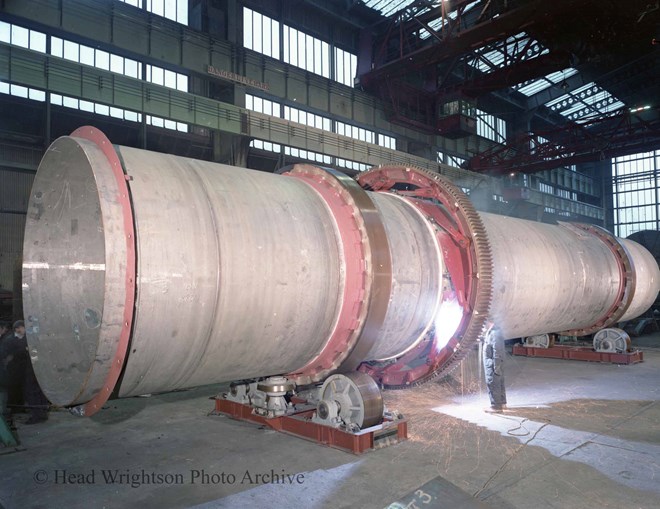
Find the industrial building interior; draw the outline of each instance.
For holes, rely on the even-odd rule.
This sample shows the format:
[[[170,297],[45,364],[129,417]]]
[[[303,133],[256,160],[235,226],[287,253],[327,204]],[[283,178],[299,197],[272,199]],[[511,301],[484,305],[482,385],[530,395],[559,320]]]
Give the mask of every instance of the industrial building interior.
[[[50,404],[47,421],[28,426],[29,405],[14,408],[13,427],[0,421],[0,508],[36,507],[263,507],[660,508],[660,71],[660,1],[651,0],[0,0],[0,321],[25,320],[30,366]],[[507,340],[504,364],[507,410],[490,413],[483,342],[493,321]]]

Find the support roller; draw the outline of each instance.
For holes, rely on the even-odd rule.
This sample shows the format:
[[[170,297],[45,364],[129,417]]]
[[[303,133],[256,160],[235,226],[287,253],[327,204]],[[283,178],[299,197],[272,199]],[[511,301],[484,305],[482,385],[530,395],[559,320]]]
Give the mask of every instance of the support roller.
[[[25,234],[23,273],[23,293],[29,350],[36,375],[47,397],[55,404],[74,407],[80,415],[95,414],[110,396],[127,397],[225,381],[283,376],[298,386],[320,382],[335,373],[365,372],[385,387],[409,387],[441,375],[456,365],[478,338],[488,317],[496,320],[508,338],[564,331],[582,335],[643,313],[657,298],[660,280],[657,263],[644,248],[591,225],[549,225],[477,212],[463,192],[442,176],[414,168],[386,167],[366,171],[355,181],[340,173],[308,165],[297,165],[283,176],[114,145],[97,129],[84,127],[53,142],[40,164],[31,194]]]
[[[607,328],[599,331],[594,335],[593,342],[593,347],[596,352],[613,353],[624,353],[631,350],[631,340],[628,334],[623,330],[619,328]]]

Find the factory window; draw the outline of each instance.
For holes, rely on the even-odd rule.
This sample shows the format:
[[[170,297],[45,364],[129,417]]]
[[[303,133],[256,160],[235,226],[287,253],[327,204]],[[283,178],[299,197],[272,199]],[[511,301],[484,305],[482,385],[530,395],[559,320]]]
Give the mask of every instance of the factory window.
[[[506,122],[503,120],[492,115],[477,109],[476,111],[477,117],[477,134],[483,137],[499,143],[504,143],[506,140]]]
[[[369,170],[370,166],[366,164],[348,160],[336,158],[335,163],[337,166],[353,170],[360,171],[364,171]]]
[[[164,17],[185,25],[188,25],[188,0],[146,0],[144,7],[146,10],[156,15]],[[142,9],[143,4],[143,0],[119,0],[125,3]]]
[[[357,56],[353,54],[338,48],[334,48],[334,79],[339,82],[350,87],[354,87],[354,79],[356,75],[357,67]]]
[[[544,193],[550,194],[554,194],[555,190],[555,188],[551,185],[547,184],[543,182],[539,182],[539,190]]]
[[[188,76],[155,66],[147,64],[145,69],[146,73],[146,81],[179,91],[188,92]],[[188,132],[188,124],[165,119],[156,116],[146,115],[146,123],[158,127],[184,132]]]
[[[284,62],[306,70],[324,77],[330,78],[330,44],[288,26],[283,25],[283,56]]]
[[[141,114],[137,112],[126,110],[79,99],[52,93],[51,92],[50,97],[51,104],[88,112],[134,122],[140,122],[142,118]]]
[[[280,45],[282,50],[282,60],[286,63],[300,68],[326,78],[332,79],[348,86],[354,86],[354,81],[357,65],[357,56],[349,52],[336,48],[332,48],[329,43],[286,25],[282,24],[282,37],[280,41],[280,22],[244,6],[243,13],[243,43],[244,47],[276,59],[280,59]],[[331,48],[335,67],[331,70]]]
[[[275,102],[257,97],[246,93],[246,109],[272,116],[281,117],[281,105]],[[273,152],[281,152],[281,146],[267,141],[254,139],[250,143],[250,147]]]
[[[244,7],[243,14],[244,29],[243,32],[243,45],[247,48],[273,58],[280,59],[280,45],[279,22],[261,14],[248,8]]]
[[[446,157],[446,164],[459,168],[467,161],[465,159],[460,157],[447,154]]]
[[[568,199],[576,199],[575,193],[571,193],[569,190],[563,189],[557,189],[556,192],[557,196]]]
[[[332,162],[332,158],[329,156],[314,152],[286,146],[284,149],[284,153],[292,157],[303,159],[315,162],[319,162],[329,164]]]
[[[0,42],[6,43],[44,53],[46,52],[46,34],[15,25],[0,21]],[[44,91],[32,88],[0,81],[0,93],[6,94],[42,102],[46,100],[46,94]]]
[[[284,118],[290,121],[299,123],[308,126],[328,131],[332,131],[331,126],[332,122],[329,118],[318,115],[299,109],[286,106],[284,108]]]
[[[46,34],[19,26],[0,21],[0,42],[2,42],[44,53],[46,52]]]
[[[437,162],[440,163],[446,164],[450,166],[459,167],[467,161],[465,159],[457,156],[455,156],[438,151],[437,154]]]
[[[394,150],[396,150],[396,138],[381,134],[378,134],[378,144],[382,147],[388,148]]]
[[[143,66],[141,62],[77,43],[51,36],[51,55],[137,79],[141,79]],[[141,116],[135,112],[59,95],[51,93],[51,101],[55,104],[131,121],[141,121]],[[156,66],[144,65],[147,81],[170,88],[186,92],[188,91],[188,79],[186,75],[167,70]],[[147,115],[146,122],[151,125],[184,132],[188,132],[188,124]]]
[[[22,86],[8,83],[0,81],[0,94],[6,94],[24,98],[44,102],[46,96],[45,92],[40,90]]]
[[[658,197],[660,182],[658,175],[660,171],[660,151],[654,151],[615,158],[612,162],[613,168],[613,205],[615,233],[617,236],[624,237],[641,230],[650,229],[657,230],[659,226],[658,220],[660,216],[658,209]]]
[[[141,63],[137,61],[94,48],[55,37],[51,37],[51,54],[55,56],[108,71],[138,79],[141,78]]]
[[[337,121],[335,123],[335,132],[340,135],[346,136],[357,140],[364,141],[370,143],[375,143],[375,133],[371,131],[352,125]]]

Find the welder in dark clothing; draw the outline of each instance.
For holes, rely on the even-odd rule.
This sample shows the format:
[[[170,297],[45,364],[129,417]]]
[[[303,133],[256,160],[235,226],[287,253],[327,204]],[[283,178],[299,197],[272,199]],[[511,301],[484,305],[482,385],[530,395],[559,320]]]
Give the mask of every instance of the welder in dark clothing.
[[[488,393],[491,405],[490,411],[498,413],[503,412],[506,408],[507,402],[503,366],[504,362],[505,350],[504,336],[498,326],[490,320],[487,324],[487,328],[484,339],[483,350],[483,364]]]

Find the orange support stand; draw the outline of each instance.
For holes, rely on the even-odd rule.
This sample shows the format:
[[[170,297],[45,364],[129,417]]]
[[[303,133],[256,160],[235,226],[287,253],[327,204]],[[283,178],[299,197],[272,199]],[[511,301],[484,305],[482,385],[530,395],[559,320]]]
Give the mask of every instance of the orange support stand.
[[[407,421],[403,419],[390,420],[386,418],[382,424],[368,428],[354,433],[316,423],[311,420],[316,407],[305,406],[289,415],[272,418],[267,418],[253,413],[252,407],[219,397],[215,401],[215,411],[239,420],[251,422],[269,427],[277,431],[306,439],[355,454],[361,454],[367,451],[388,446],[407,439]]]

